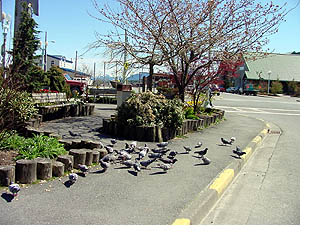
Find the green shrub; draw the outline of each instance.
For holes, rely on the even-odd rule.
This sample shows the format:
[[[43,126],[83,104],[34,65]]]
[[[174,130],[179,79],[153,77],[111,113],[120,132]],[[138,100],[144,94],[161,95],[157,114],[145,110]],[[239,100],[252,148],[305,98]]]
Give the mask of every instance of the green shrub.
[[[35,135],[31,138],[25,138],[19,135],[15,132],[0,132],[0,150],[15,150],[19,153],[15,160],[24,159],[33,159],[38,157],[45,158],[49,158],[51,159],[56,157],[59,155],[65,154],[68,152],[64,149],[63,144],[60,144],[56,138],[49,137],[42,135]]]
[[[184,119],[183,107],[183,103],[179,100],[175,99],[171,100],[166,99],[163,95],[156,95],[149,91],[137,94],[132,94],[117,110],[117,119],[118,123],[122,125],[139,126],[153,126],[158,125],[164,127],[176,128],[181,127],[182,123]]]
[[[22,92],[5,88],[0,88],[0,131],[6,129],[10,130],[11,129],[18,129],[23,126],[25,122],[29,120],[33,115],[37,113],[37,109],[35,107],[32,99],[27,92]]]
[[[199,118],[199,117],[195,115],[194,110],[194,108],[192,107],[187,107],[185,110],[185,118],[188,119],[198,120]]]
[[[281,82],[279,81],[274,81],[273,80],[272,85],[270,90],[272,94],[279,94],[283,93],[283,86]]]
[[[49,89],[55,91],[61,92],[65,92],[68,98],[72,96],[70,89],[70,86],[67,84],[63,75],[63,70],[62,70],[58,67],[54,66],[53,65],[47,73],[47,77],[49,80]]]

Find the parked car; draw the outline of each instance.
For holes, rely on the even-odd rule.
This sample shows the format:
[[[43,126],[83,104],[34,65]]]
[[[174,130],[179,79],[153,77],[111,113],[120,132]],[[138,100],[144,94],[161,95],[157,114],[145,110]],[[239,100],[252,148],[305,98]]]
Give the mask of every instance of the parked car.
[[[239,90],[235,87],[230,87],[226,89],[226,92],[231,93],[236,93],[237,90]]]
[[[87,84],[84,82],[73,80],[74,79],[70,77],[69,74],[64,74],[64,79],[65,77],[66,82],[70,87],[71,93],[74,94],[74,93],[77,94],[81,95],[85,92],[87,88]]]

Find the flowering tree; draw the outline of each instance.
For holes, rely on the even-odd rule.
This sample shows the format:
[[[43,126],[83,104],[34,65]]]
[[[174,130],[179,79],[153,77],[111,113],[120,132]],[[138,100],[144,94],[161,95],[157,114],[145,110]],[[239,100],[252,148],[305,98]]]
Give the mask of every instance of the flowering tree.
[[[180,97],[184,102],[185,96],[185,88],[203,74],[208,76],[209,81],[216,77],[215,72],[222,61],[231,61],[239,58],[240,53],[248,51],[255,52],[261,51],[268,42],[268,36],[277,32],[279,24],[283,21],[285,16],[289,11],[285,9],[286,5],[280,6],[270,2],[263,5],[251,0],[124,0],[115,0],[119,5],[118,10],[112,10],[107,3],[100,8],[96,0],[93,0],[95,7],[103,17],[102,21],[107,22],[115,26],[116,30],[109,34],[103,35],[100,40],[101,45],[115,45],[129,52],[138,62],[153,65],[163,65],[169,67],[173,75]],[[123,42],[117,30],[128,30],[129,42]]]

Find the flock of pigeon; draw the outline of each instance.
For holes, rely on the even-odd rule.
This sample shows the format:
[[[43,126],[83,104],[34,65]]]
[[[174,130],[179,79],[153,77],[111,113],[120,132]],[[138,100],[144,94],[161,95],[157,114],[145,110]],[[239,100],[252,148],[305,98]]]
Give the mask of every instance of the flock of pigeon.
[[[141,173],[141,168],[148,169],[152,163],[157,162],[156,167],[153,168],[158,168],[162,169],[165,173],[173,167],[173,165],[179,160],[175,157],[179,154],[177,151],[171,150],[167,148],[169,142],[162,142],[157,144],[157,148],[151,149],[151,153],[147,143],[142,147],[138,147],[136,141],[133,141],[131,144],[125,143],[125,148],[120,150],[113,149],[117,143],[117,139],[112,139],[111,144],[104,146],[102,143],[102,147],[107,149],[108,154],[101,158],[99,162],[103,172],[107,171],[111,164],[115,164],[118,163],[128,168],[133,168],[137,175],[140,171]],[[202,164],[208,165],[212,162],[206,155],[208,151],[207,147],[202,150],[193,151],[194,153],[199,155],[195,157],[202,159]],[[9,184],[9,190],[12,194],[14,198],[16,196],[20,190],[20,186],[15,183]],[[69,176],[69,181],[68,179],[70,185],[74,184],[78,178],[78,174],[74,173],[70,173]],[[90,169],[85,165],[78,164],[79,169],[82,174],[86,176]],[[222,145],[232,145],[236,138],[232,136],[230,140],[226,140],[223,138],[221,138]],[[236,149],[232,151],[239,158],[246,153],[241,150],[239,146],[236,146]],[[185,150],[185,154],[189,154],[192,150],[192,148],[188,146],[182,146]],[[202,143],[198,142],[195,146],[196,149],[202,147]],[[133,158],[133,154],[137,154],[137,158]],[[150,159],[145,160],[146,156]]]

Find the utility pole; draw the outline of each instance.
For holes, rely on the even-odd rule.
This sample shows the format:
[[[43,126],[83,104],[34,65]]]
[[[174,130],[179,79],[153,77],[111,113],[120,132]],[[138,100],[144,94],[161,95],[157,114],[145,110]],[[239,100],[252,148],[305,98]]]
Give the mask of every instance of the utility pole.
[[[47,72],[47,47],[48,43],[47,38],[47,30],[45,33],[45,41],[44,46],[45,44],[44,53],[44,71]]]
[[[75,65],[75,75],[76,77],[77,69],[77,64],[78,56],[78,52],[76,51]]]
[[[125,30],[125,41],[124,56],[123,71],[123,83],[127,84],[127,80],[125,81],[127,69],[128,69],[127,58],[127,42],[128,44],[127,30]]]

